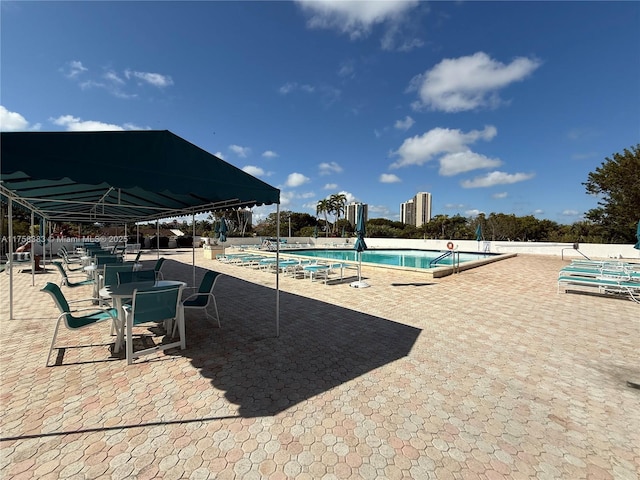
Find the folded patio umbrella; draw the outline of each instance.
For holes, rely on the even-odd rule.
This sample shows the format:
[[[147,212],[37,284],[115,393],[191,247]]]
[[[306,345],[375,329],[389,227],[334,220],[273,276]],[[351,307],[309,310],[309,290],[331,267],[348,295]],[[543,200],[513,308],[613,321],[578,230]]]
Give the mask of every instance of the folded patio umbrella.
[[[359,280],[350,284],[351,287],[358,288],[363,288],[371,286],[361,279],[361,274],[362,252],[367,249],[367,246],[364,239],[366,233],[366,229],[364,215],[364,209],[362,204],[359,204],[357,212],[356,234],[357,238],[354,247],[354,249],[358,252],[359,260],[358,276]]]

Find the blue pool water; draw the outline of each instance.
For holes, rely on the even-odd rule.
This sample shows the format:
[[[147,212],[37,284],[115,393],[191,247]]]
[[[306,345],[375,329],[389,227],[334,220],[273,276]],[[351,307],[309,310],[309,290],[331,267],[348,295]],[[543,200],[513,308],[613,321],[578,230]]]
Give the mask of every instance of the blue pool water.
[[[434,265],[430,267],[430,262],[444,253],[443,251],[427,250],[399,249],[369,249],[362,252],[362,262],[366,263],[416,268],[426,269],[452,265],[452,257],[449,256],[440,260]],[[312,249],[306,250],[287,251],[286,255],[297,255],[309,257],[335,260],[340,261],[358,261],[358,253],[353,249]],[[493,254],[477,253],[464,253],[460,252],[460,263],[485,259],[496,255]]]

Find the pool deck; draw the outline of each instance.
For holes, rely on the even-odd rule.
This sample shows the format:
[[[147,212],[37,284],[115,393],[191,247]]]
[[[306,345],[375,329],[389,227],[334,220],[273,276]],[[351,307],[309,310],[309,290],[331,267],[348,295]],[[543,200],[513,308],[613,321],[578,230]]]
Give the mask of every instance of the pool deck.
[[[551,257],[522,255],[435,280],[417,272],[388,269],[362,269],[370,288],[350,289],[349,280],[328,284],[280,276],[280,336],[275,338],[275,274],[207,259],[196,251],[196,281],[207,267],[227,274],[215,286],[222,326],[220,330],[196,313],[187,313],[187,348],[146,356],[130,367],[121,355],[112,355],[108,325],[73,333],[62,330],[57,344],[69,346],[57,354],[55,367],[44,367],[56,314],[50,298],[38,290],[47,281],[60,281],[52,267],[34,276],[15,272],[14,320],[8,320],[8,274],[0,273],[1,368],[0,477],[15,479],[146,479],[287,479],[639,479],[640,471],[640,390],[627,387],[627,379],[640,380],[640,305],[627,300],[582,294],[556,292],[558,270],[569,262]],[[192,282],[191,250],[167,250],[164,277]],[[92,288],[64,289],[69,298],[86,298]],[[154,265],[156,252],[142,254],[145,265]]]

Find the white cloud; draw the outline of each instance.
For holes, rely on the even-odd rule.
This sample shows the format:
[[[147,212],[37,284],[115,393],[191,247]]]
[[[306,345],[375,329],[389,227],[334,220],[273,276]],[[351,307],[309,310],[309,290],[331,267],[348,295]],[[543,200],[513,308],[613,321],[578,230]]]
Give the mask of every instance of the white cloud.
[[[483,213],[485,213],[477,209],[470,209],[465,211],[465,215],[468,217],[476,217],[480,214]]]
[[[476,109],[483,107],[495,107],[501,102],[497,92],[515,82],[522,81],[534,72],[541,64],[539,60],[523,57],[515,58],[510,64],[506,65],[491,58],[485,52],[478,52],[473,55],[452,59],[445,59],[430,70],[413,78],[408,89],[418,91],[419,100],[413,104],[414,108],[420,110],[426,108],[448,112],[457,112]]]
[[[0,131],[10,132],[11,131],[16,131],[39,130],[41,126],[40,124],[31,125],[21,114],[7,110],[4,106],[0,105]]]
[[[173,80],[171,76],[158,73],[148,72],[144,72],[128,69],[121,74],[112,69],[107,69],[99,76],[89,74],[89,69],[83,66],[82,62],[78,61],[70,61],[60,69],[66,77],[77,82],[81,89],[86,90],[97,88],[105,90],[109,93],[118,98],[125,99],[137,98],[138,94],[127,91],[128,88],[135,88],[135,83],[139,86],[144,85],[151,85],[158,88],[163,88],[168,87],[174,84]]]
[[[413,120],[410,116],[406,116],[404,120],[397,120],[394,125],[394,128],[406,131],[412,127],[415,123],[414,118]]]
[[[494,193],[491,197],[495,199],[500,199],[507,198],[508,194],[507,192],[502,192],[498,193]]]
[[[162,88],[173,85],[174,83],[171,76],[160,74],[159,73],[143,72],[129,70],[125,70],[125,75],[127,79],[135,78],[149,84],[159,88]]]
[[[494,171],[483,176],[477,177],[472,180],[466,180],[461,183],[462,187],[467,188],[472,188],[489,187],[497,185],[511,184],[528,180],[534,177],[536,174],[530,173],[531,174],[521,173],[510,174],[499,171]]]
[[[112,71],[108,71],[104,74],[104,78],[110,82],[122,85],[125,84],[125,80],[122,79],[116,72]]]
[[[408,38],[398,43],[395,36],[398,33],[390,29],[385,35],[382,40],[382,46],[383,50],[389,50],[387,51],[396,50],[402,52],[407,52],[420,47],[424,46],[425,42],[418,38]]]
[[[542,215],[544,214],[544,210],[540,209],[537,209],[533,211],[533,214],[536,215]]]
[[[244,147],[233,144],[228,147],[233,153],[242,158],[245,158],[250,154],[251,150],[249,147]]]
[[[336,162],[323,162],[318,165],[320,175],[328,175],[332,173],[341,173],[344,169]]]
[[[81,61],[74,60],[67,63],[65,70],[64,68],[65,74],[68,78],[76,78],[84,72],[88,71],[88,69],[84,67]]]
[[[123,124],[123,128],[126,130],[150,130],[151,128],[147,126],[148,127],[142,127],[132,123],[128,122]]]
[[[352,203],[357,201],[357,197],[351,193],[344,190],[337,192],[334,191],[325,197],[324,198],[328,200],[332,195],[337,194],[341,194],[345,196],[347,204]]]
[[[341,90],[330,85],[321,85],[317,86],[306,84],[299,84],[295,82],[288,82],[278,89],[278,90],[281,95],[287,95],[299,91],[310,94],[315,94],[320,100],[323,106],[326,108],[330,106],[340,99],[342,92]]]
[[[106,123],[99,121],[87,120],[83,120],[77,117],[73,117],[72,115],[64,115],[57,118],[52,118],[49,120],[56,125],[64,127],[68,131],[121,131],[125,130],[125,127],[118,125]]]
[[[325,190],[334,190],[338,188],[338,184],[334,183],[327,183],[329,184],[324,184],[326,185],[322,188]]]
[[[265,171],[261,168],[256,166],[251,165],[247,165],[242,168],[243,171],[253,176],[259,177],[264,175]]]
[[[480,139],[488,141],[494,138],[497,133],[497,129],[492,126],[486,126],[483,131],[473,130],[465,134],[457,129],[435,128],[421,135],[405,139],[403,143],[398,150],[391,154],[400,158],[389,166],[392,168],[398,168],[411,165],[421,165],[427,162],[437,155],[442,154],[448,154],[468,151],[468,145],[475,142]]]
[[[448,154],[440,158],[440,167],[439,174],[443,176],[452,176],[461,173],[477,169],[488,168],[494,168],[499,166],[503,163],[498,159],[492,159],[480,154],[478,154],[468,150],[469,151]]]
[[[341,191],[339,191],[338,194],[342,194],[345,196],[347,204],[352,203],[357,201],[357,197],[351,193],[343,190]]]
[[[280,196],[280,201],[281,209],[283,209],[288,206],[291,205],[295,197],[295,193],[290,191],[282,191],[281,189]]]
[[[219,158],[224,160],[225,158],[224,159],[224,154],[221,152],[215,152],[214,155]]]
[[[339,77],[347,78],[351,78],[355,76],[355,65],[353,60],[349,60],[342,63],[337,73]]]
[[[286,186],[292,188],[298,187],[310,181],[309,178],[300,173],[295,172],[290,174],[289,174],[285,183]]]
[[[368,210],[370,219],[372,214],[374,214],[380,217],[384,217],[386,218],[390,217],[399,219],[399,214],[395,212],[391,213],[386,205],[376,205],[368,204]]]
[[[276,152],[269,150],[268,150],[262,153],[262,155],[263,157],[268,158],[275,158],[279,156]]]
[[[298,90],[308,93],[312,93],[315,92],[316,88],[315,86],[307,84],[299,84],[296,82],[288,82],[281,86],[278,91],[281,95],[286,95],[295,91]]]
[[[397,175],[393,174],[392,174],[382,173],[379,178],[379,182],[384,183],[397,183],[401,182],[401,180]]]
[[[297,85],[297,84],[289,82],[279,88],[279,93],[283,95],[285,95],[289,93],[295,89]]]
[[[308,17],[307,26],[311,28],[326,29],[333,29],[348,36],[353,40],[366,37],[375,25],[388,23],[393,30],[407,12],[417,6],[419,2],[415,0],[377,1],[307,0],[296,0]]]
[[[566,209],[562,211],[562,215],[565,216],[578,216],[579,214],[579,212],[575,210],[571,209]]]

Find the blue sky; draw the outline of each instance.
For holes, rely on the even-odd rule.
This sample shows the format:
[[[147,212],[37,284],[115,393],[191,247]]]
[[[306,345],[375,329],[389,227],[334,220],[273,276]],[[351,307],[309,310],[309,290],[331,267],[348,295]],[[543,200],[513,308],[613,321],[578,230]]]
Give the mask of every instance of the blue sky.
[[[433,213],[470,216],[494,212],[533,215],[567,224],[581,219],[584,212],[596,206],[597,199],[587,195],[582,183],[606,158],[640,142],[640,2],[424,2],[400,1],[344,2],[1,2],[0,124],[3,131],[48,130],[166,129],[281,189],[281,209],[314,214],[317,202],[333,193],[345,193],[348,199],[369,204],[369,217],[399,220],[399,205],[421,191],[433,193]],[[258,219],[275,210],[272,206],[255,209]]]

